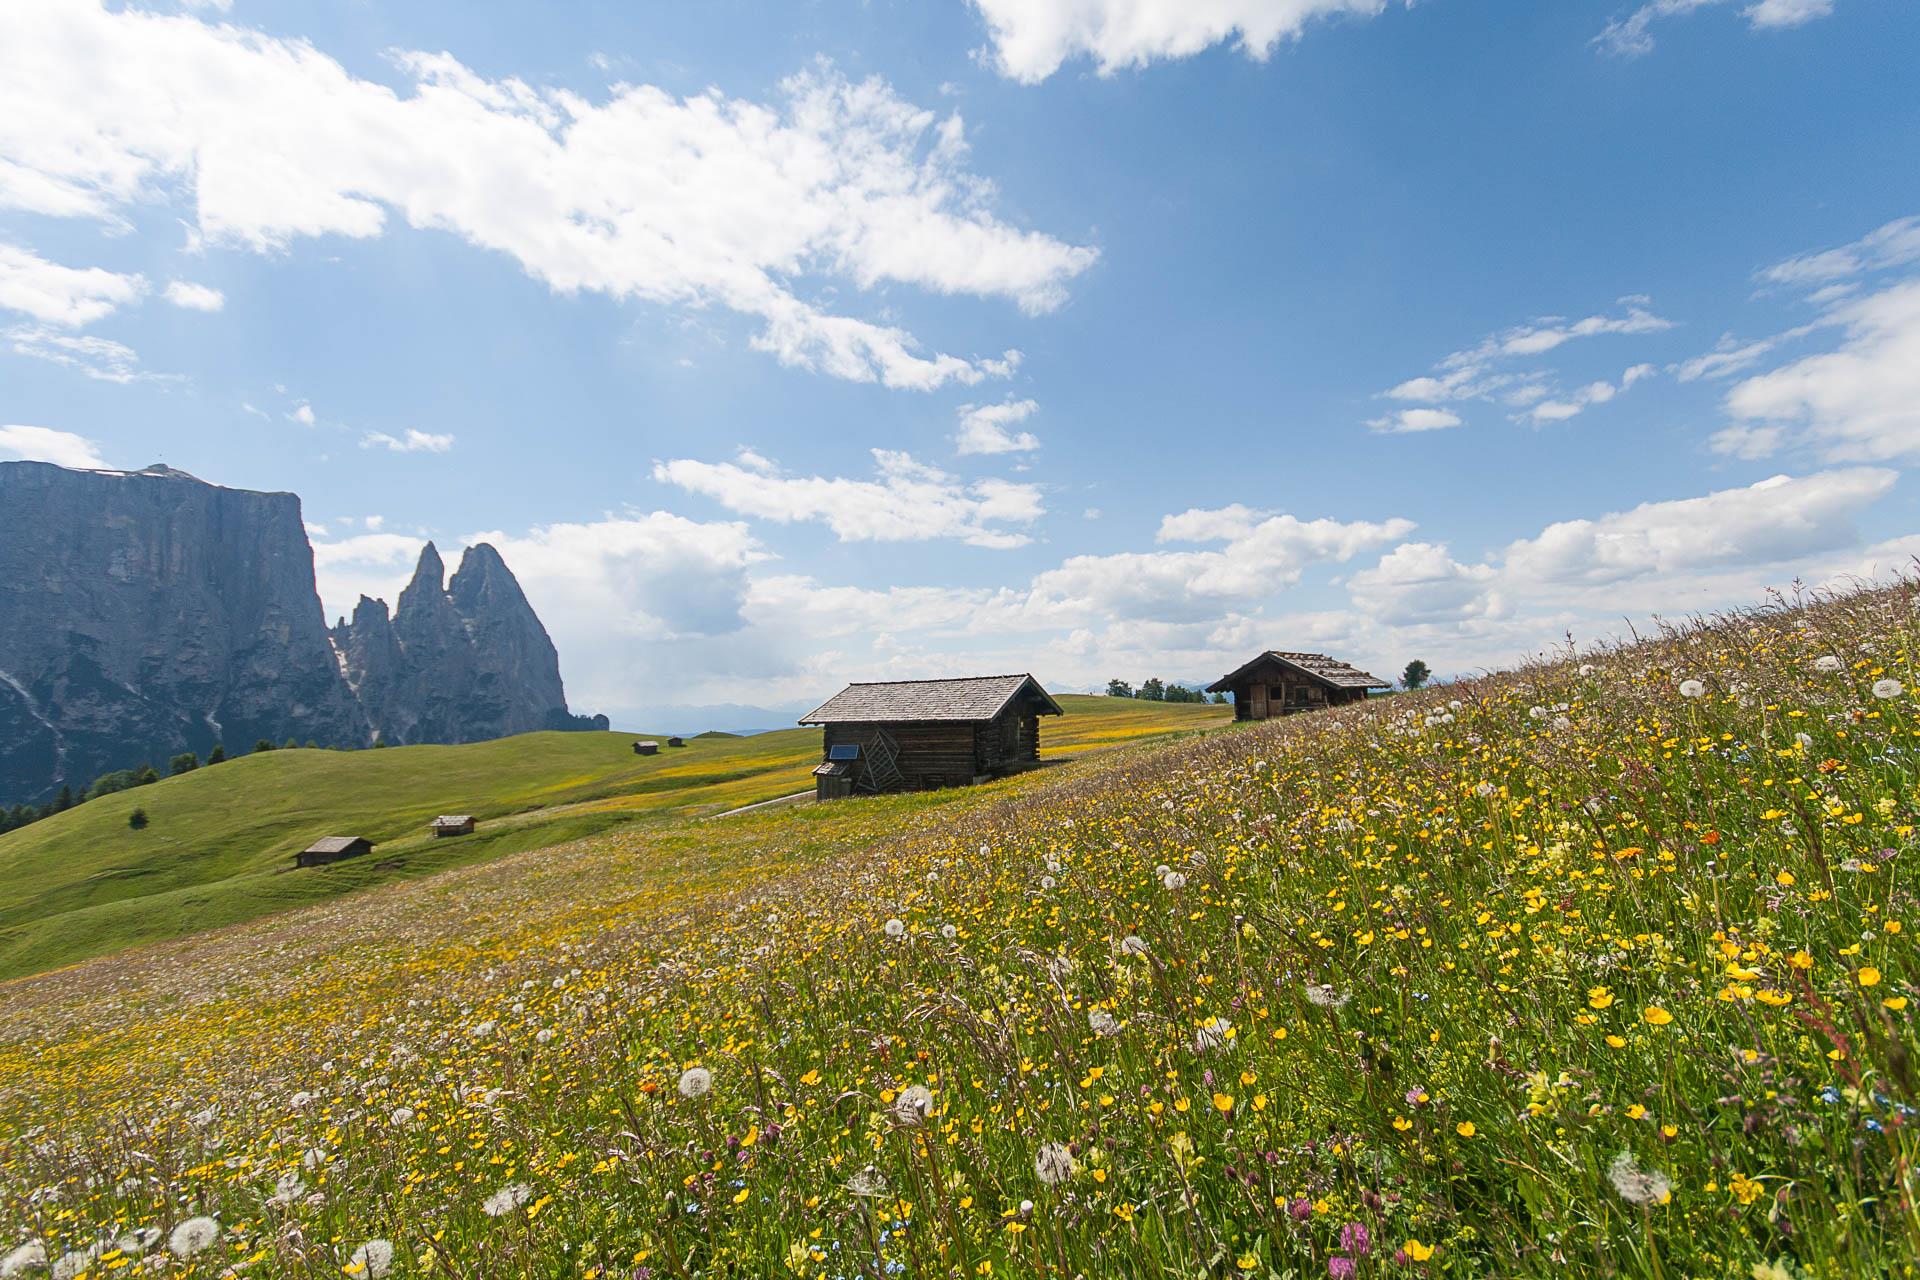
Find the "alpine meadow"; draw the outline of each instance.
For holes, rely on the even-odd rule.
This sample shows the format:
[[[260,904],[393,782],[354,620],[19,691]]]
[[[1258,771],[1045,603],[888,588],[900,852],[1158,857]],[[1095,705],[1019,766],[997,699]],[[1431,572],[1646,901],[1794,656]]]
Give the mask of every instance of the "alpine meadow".
[[[0,1280],[1920,1280],[1920,4],[1913,0],[636,0],[0,0]]]
[[[1906,1274],[1916,1253],[1913,879],[1904,866],[1920,806],[1913,685],[1920,593],[1907,586],[1727,614],[1642,643],[1350,708],[1108,754],[983,788],[738,816],[643,838],[615,833],[10,985],[0,1095],[8,1133],[4,1212],[66,1276],[154,1266],[184,1274],[865,1275],[1820,1275]]]

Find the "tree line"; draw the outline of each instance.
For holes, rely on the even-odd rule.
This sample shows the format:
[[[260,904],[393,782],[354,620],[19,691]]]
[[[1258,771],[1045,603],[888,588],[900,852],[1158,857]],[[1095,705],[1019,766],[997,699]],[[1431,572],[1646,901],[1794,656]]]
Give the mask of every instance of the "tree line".
[[[0,808],[0,834],[26,826],[94,799],[158,782],[162,775],[150,763],[135,768],[112,771],[98,777],[88,786],[78,792],[70,785],[63,785],[54,799],[39,805],[17,803],[7,808]],[[167,776],[177,776],[224,762],[230,757],[223,745],[216,743],[203,761],[192,751],[171,756]],[[298,749],[302,744],[290,738],[280,745],[262,737],[254,745],[251,754],[282,749]],[[129,817],[129,825],[137,831],[149,825],[144,809],[136,809]],[[315,750],[318,744],[310,739],[303,746]],[[385,741],[375,740],[374,747],[385,747]]]
[[[1215,694],[1210,699],[1203,691],[1175,683],[1170,683],[1156,677],[1144,680],[1137,690],[1129,682],[1116,678],[1110,680],[1106,691],[1107,696],[1173,703],[1207,703],[1224,704],[1227,700],[1223,694]]]

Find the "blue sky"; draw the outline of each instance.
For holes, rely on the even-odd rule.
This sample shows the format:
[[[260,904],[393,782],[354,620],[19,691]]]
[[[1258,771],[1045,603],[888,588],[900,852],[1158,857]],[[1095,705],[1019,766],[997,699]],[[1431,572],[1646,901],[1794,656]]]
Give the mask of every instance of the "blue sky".
[[[0,455],[129,468],[161,459],[218,483],[302,494],[330,613],[403,583],[420,542],[496,541],[554,632],[575,707],[679,729],[718,706],[807,706],[848,679],[1029,669],[1062,689],[1126,678],[1210,679],[1265,646],[1327,649],[1389,676],[1415,656],[1446,672],[1507,664],[1572,632],[1596,640],[1644,618],[1749,601],[1767,587],[1899,568],[1920,548],[1911,465],[1920,448],[1919,6],[1897,0],[1653,0],[1652,4],[1341,0],[991,0],[789,6],[584,4],[553,13],[495,4],[123,4],[21,0],[0,11]]]

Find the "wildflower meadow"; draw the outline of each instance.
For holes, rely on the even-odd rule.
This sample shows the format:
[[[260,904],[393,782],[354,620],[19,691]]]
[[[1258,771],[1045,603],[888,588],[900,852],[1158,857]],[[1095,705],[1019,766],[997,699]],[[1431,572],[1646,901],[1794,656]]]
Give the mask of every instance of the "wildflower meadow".
[[[52,1276],[1191,1277],[1646,1276],[1788,1280],[1914,1274],[1920,1250],[1914,952],[1920,592],[1902,585],[1746,610],[1418,694],[1105,754],[976,789],[619,831],[0,987],[0,1276]]]

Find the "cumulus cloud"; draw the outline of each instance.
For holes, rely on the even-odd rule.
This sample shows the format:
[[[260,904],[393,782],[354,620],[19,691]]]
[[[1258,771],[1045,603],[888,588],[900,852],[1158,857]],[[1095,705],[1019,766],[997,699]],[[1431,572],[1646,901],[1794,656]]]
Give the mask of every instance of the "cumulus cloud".
[[[21,247],[0,242],[0,308],[22,313],[43,324],[77,328],[103,318],[120,307],[140,300],[148,286],[141,274],[119,274],[99,268],[73,268],[51,262]]]
[[[1077,556],[1035,576],[1024,602],[1027,609],[1084,620],[1216,617],[1225,610],[1249,607],[1298,582],[1307,566],[1348,560],[1359,553],[1406,536],[1415,527],[1409,519],[1345,522],[1329,519],[1301,520],[1290,514],[1257,511],[1238,504],[1218,509],[1194,509],[1163,519],[1157,538],[1162,543],[1223,543],[1219,549],[1159,551]]]
[[[46,462],[71,468],[103,469],[108,466],[94,441],[77,434],[38,426],[20,425],[0,425],[0,458]]]
[[[1593,41],[1602,51],[1622,57],[1638,57],[1654,49],[1651,27],[1660,20],[1689,15],[1703,8],[1723,6],[1738,0],[1653,0],[1625,16],[1611,21]],[[1740,9],[1753,29],[1762,30],[1794,27],[1830,15],[1834,8],[1834,0],[1752,0]]]
[[[1920,279],[1911,279],[1833,308],[1827,318],[1841,329],[1842,339],[1834,350],[1804,357],[1736,384],[1726,395],[1726,408],[1733,422],[1714,437],[1713,446],[1720,452],[1749,457],[1765,456],[1788,444],[1803,446],[1832,461],[1882,461],[1920,455]]]
[[[1556,522],[1479,564],[1454,561],[1444,544],[1408,544],[1397,547],[1372,568],[1352,575],[1349,588],[1357,605],[1373,617],[1394,624],[1457,622],[1506,614],[1520,601],[1536,611],[1575,606],[1605,610],[1622,606],[1624,587],[1638,588],[1640,601],[1683,603],[1682,583],[1725,570],[1768,568],[1859,545],[1858,514],[1891,491],[1898,473],[1880,468],[1854,468],[1794,477],[1784,475],[1692,498],[1648,503],[1599,517]]]
[[[936,293],[1005,298],[1034,314],[1054,308],[1097,251],[1009,224],[993,212],[994,186],[968,169],[964,121],[913,106],[877,77],[854,82],[824,64],[789,78],[771,105],[713,91],[683,99],[651,86],[618,84],[600,101],[511,79],[487,80],[446,53],[395,52],[405,91],[355,76],[310,44],[182,15],[108,9],[95,0],[20,0],[0,8],[0,207],[123,223],[134,205],[177,198],[191,201],[196,233],[208,241],[271,251],[310,236],[377,237],[394,215],[504,255],[558,292],[591,291],[679,307],[721,306],[761,322],[753,343],[785,363],[851,379],[921,389],[1006,375],[1014,360],[928,352],[902,327],[825,311],[799,294],[799,281],[827,276],[867,290],[899,283]]]
[[[759,455],[744,451],[731,463],[713,463],[681,458],[655,464],[654,479],[709,498],[736,513],[779,523],[818,522],[826,524],[842,542],[890,542],[956,538],[970,545],[1000,549],[1024,546],[1031,538],[1005,526],[1025,526],[1045,514],[1039,487],[990,478],[969,484],[898,451],[875,449],[876,479],[788,475]]]
[[[207,312],[216,312],[224,309],[225,295],[220,289],[191,282],[175,280],[168,284],[164,296],[168,302],[179,308]]]
[[[1159,60],[1187,57],[1229,40],[1248,56],[1264,61],[1282,41],[1298,38],[1312,21],[1346,16],[1373,17],[1388,8],[1388,0],[1214,0],[1200,5],[1179,0],[972,0],[988,27],[993,61],[1002,74],[1025,83],[1038,83],[1053,74],[1067,59],[1092,57],[1102,75]]]
[[[1037,411],[1038,405],[1032,398],[984,405],[963,404],[958,412],[960,426],[955,438],[956,452],[961,455],[987,455],[1032,451],[1039,448],[1039,439],[1027,431],[1012,432],[1009,428],[1024,421]]]
[[[395,452],[421,452],[446,453],[452,449],[456,438],[451,434],[426,433],[417,429],[407,429],[401,437],[382,432],[370,431],[364,434],[359,445],[362,449],[382,448]]]

